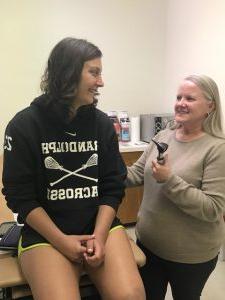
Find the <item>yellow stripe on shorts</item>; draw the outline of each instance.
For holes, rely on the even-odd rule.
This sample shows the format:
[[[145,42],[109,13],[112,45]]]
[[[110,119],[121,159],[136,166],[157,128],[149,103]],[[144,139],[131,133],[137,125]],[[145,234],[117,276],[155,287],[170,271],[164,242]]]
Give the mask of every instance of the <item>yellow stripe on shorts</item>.
[[[27,247],[24,247],[23,249],[22,244],[22,237],[20,237],[18,245],[18,257],[20,257],[20,256],[23,252],[31,249],[36,247],[43,246],[52,246],[48,243],[39,243],[31,245]]]

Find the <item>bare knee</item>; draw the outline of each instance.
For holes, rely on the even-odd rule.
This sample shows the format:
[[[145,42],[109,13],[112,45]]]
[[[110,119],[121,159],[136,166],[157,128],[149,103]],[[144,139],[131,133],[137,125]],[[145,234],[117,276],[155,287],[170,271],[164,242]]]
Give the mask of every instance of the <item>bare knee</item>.
[[[141,286],[134,286],[130,287],[126,295],[123,296],[125,297],[121,299],[128,300],[144,300],[145,298],[145,293],[144,288],[141,284]]]
[[[119,291],[118,292],[116,296],[114,293],[114,297],[113,300],[144,300],[146,299],[145,295],[145,291],[143,285],[138,285],[133,284],[133,285],[126,288],[124,288]]]

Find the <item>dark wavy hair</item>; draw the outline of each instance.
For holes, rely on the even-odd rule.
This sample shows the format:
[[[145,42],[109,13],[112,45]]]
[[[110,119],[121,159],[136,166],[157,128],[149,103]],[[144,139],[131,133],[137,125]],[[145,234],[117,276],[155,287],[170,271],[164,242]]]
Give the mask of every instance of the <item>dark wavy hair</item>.
[[[42,92],[48,96],[49,104],[53,105],[57,111],[64,115],[64,117],[68,118],[72,103],[76,94],[77,89],[80,79],[84,63],[89,60],[102,57],[102,53],[98,47],[84,39],[79,39],[68,37],[58,42],[51,52],[47,62],[47,65],[41,81],[40,87]],[[97,103],[97,99],[95,99],[93,103]]]

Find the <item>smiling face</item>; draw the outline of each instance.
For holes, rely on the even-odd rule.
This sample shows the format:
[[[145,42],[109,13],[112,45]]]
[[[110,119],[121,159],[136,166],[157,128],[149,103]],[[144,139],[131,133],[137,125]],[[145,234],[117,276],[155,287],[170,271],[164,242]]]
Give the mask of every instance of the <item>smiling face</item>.
[[[175,119],[178,124],[184,125],[195,128],[197,127],[202,128],[203,122],[207,116],[207,114],[211,112],[214,107],[214,103],[212,101],[208,101],[203,94],[202,90],[198,86],[192,82],[188,80],[184,80],[179,87],[176,101],[174,109],[175,109]]]
[[[75,94],[74,107],[76,109],[81,106],[84,105],[92,104],[94,100],[94,95],[95,97],[98,93],[98,89],[99,87],[103,87],[104,85],[101,74],[102,70],[101,58],[96,58],[85,62],[82,71],[79,84],[78,85],[76,95]]]

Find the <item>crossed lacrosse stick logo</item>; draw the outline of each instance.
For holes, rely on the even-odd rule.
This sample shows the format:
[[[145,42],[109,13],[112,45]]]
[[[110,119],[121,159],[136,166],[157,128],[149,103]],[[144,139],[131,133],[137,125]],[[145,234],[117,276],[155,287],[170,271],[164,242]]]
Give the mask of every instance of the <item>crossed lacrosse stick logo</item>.
[[[73,175],[79,177],[80,177],[91,180],[97,182],[98,182],[98,179],[97,179],[80,174],[78,174],[78,172],[87,168],[93,166],[97,165],[98,160],[98,156],[97,154],[93,154],[87,161],[86,163],[81,166],[83,167],[76,169],[78,170],[72,171],[68,170],[64,168],[56,161],[53,157],[49,156],[45,158],[44,162],[47,169],[51,169],[60,170],[66,172],[67,174],[63,176],[54,182],[52,182],[51,181],[50,186],[53,186],[66,178],[71,176]]]

